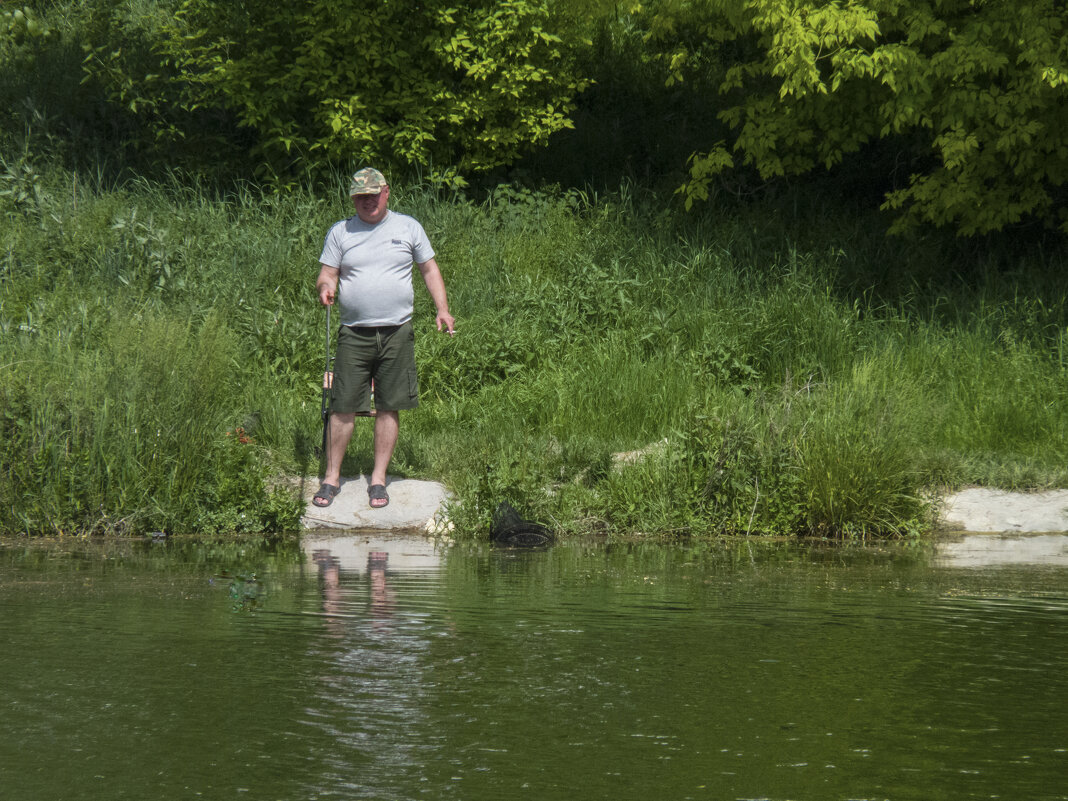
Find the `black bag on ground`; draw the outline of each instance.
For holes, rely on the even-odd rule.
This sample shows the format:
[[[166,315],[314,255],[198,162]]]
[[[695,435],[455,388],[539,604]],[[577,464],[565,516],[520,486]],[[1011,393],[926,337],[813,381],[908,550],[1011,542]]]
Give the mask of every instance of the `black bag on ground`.
[[[491,541],[498,544],[519,547],[534,547],[552,544],[555,538],[552,532],[545,526],[532,521],[524,520],[511,505],[505,502],[501,502],[495,511],[490,530]]]

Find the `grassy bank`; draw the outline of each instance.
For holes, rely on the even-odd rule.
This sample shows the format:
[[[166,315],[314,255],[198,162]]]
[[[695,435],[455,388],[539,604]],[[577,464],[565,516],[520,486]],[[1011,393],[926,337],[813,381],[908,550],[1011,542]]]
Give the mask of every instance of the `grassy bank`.
[[[1068,486],[1068,315],[1063,278],[1064,253],[993,242],[971,254],[951,242],[886,240],[877,223],[807,197],[718,205],[700,218],[673,213],[654,197],[500,190],[477,203],[398,185],[393,206],[422,220],[439,254],[459,331],[453,340],[435,334],[426,291],[416,288],[422,407],[404,417],[394,473],[443,479],[461,499],[452,512],[460,532],[479,536],[500,499],[573,532],[595,528],[617,534],[775,533],[858,536],[918,533],[930,522],[925,490],[972,483],[1017,488]],[[296,526],[299,506],[281,476],[316,473],[324,315],[312,295],[322,237],[331,222],[349,213],[340,193],[265,193],[252,189],[221,197],[179,181],[111,186],[11,156],[0,174],[0,321],[0,529],[6,533],[279,531]],[[345,470],[367,470],[371,427],[359,425]]]

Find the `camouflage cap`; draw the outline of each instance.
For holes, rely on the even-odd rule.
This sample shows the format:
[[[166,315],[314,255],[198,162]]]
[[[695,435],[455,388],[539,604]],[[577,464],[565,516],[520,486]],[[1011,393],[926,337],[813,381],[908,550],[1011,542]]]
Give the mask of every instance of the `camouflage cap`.
[[[352,177],[349,193],[352,196],[366,194],[376,194],[388,186],[387,182],[382,173],[373,168],[367,167],[356,172]]]

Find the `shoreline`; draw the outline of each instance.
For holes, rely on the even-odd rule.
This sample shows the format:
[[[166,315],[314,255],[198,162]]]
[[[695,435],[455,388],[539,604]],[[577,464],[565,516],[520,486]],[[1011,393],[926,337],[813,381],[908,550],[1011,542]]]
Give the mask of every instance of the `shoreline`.
[[[318,485],[305,481],[304,487],[305,513],[300,521],[304,532],[324,529],[362,531],[419,531],[430,534],[441,534],[444,523],[442,512],[451,495],[441,482],[390,477],[388,485],[392,503],[384,509],[369,509],[366,497],[367,476],[344,477],[342,491],[328,508],[322,509],[311,504],[311,498]],[[1028,492],[972,487],[943,495],[938,503],[938,517],[933,534],[1011,534],[1068,533],[1068,489]]]

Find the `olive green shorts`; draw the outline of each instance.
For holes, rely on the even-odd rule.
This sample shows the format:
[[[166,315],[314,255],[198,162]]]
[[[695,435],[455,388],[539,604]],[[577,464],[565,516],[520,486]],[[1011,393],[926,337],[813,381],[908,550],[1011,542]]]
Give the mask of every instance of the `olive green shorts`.
[[[397,326],[369,327],[343,326],[339,329],[338,342],[331,393],[331,410],[340,413],[368,413],[371,407],[371,381],[374,381],[374,405],[377,410],[399,410],[412,409],[418,407],[418,384],[414,348],[414,333],[411,321]]]

